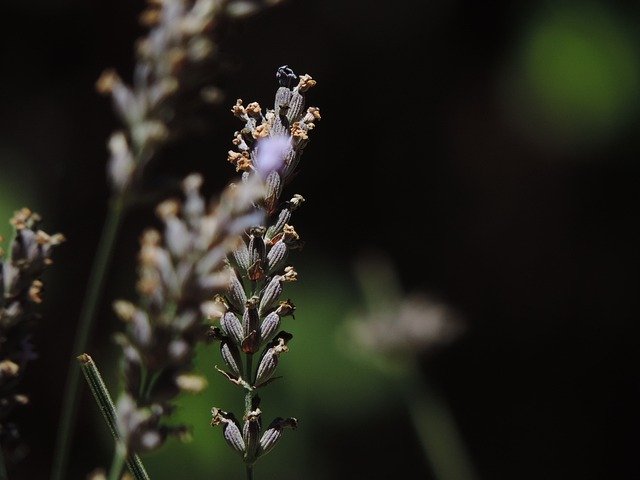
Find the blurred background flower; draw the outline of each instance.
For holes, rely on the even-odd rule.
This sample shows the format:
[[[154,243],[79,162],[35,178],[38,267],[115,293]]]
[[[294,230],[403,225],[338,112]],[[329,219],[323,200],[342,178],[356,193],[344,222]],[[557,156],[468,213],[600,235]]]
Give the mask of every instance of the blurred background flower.
[[[465,316],[465,334],[434,356],[418,362],[448,403],[480,479],[637,479],[640,332],[638,296],[638,179],[640,175],[638,121],[640,7],[633,1],[506,2],[383,0],[290,0],[226,31],[219,51],[227,51],[218,84],[225,95],[221,105],[200,111],[204,127],[167,147],[148,171],[149,182],[164,185],[195,170],[204,173],[208,197],[227,183],[229,139],[238,122],[227,113],[239,97],[267,104],[271,101],[274,68],[286,64],[319,80],[313,96],[327,121],[316,132],[295,186],[309,200],[295,228],[307,241],[295,268],[306,280],[290,289],[300,313],[292,322],[297,344],[280,368],[287,381],[273,384],[263,401],[305,421],[261,464],[261,478],[297,479],[352,478],[430,478],[434,475],[416,443],[410,415],[396,410],[403,397],[378,369],[355,360],[335,338],[340,324],[363,303],[351,267],[353,257],[369,246],[387,252],[397,267],[403,291],[429,291]],[[107,100],[95,94],[94,83],[106,64],[131,79],[131,44],[143,32],[136,19],[144,3],[121,0],[10,0],[3,2],[0,35],[0,219],[27,203],[68,239],[48,277],[44,321],[33,339],[40,354],[23,386],[32,403],[15,414],[31,449],[29,461],[12,467],[12,478],[46,478],[78,309],[108,199],[105,139],[118,126]],[[210,377],[208,392],[182,400],[174,422],[195,425],[191,444],[168,441],[161,455],[149,456],[151,478],[176,478],[188,466],[194,478],[235,478],[237,464],[220,435],[209,427],[211,405],[233,404],[237,391]],[[155,222],[151,208],[140,207],[126,219],[104,299],[130,298],[135,284],[134,262],[141,230]],[[110,455],[111,441],[89,396],[85,394],[71,478],[80,478]],[[99,365],[112,365],[118,351],[110,338],[118,323],[105,299],[90,350]],[[199,350],[195,369],[212,376],[217,353],[213,347]],[[112,386],[118,381],[115,368],[105,376]],[[9,228],[0,223],[0,234],[9,237]]]

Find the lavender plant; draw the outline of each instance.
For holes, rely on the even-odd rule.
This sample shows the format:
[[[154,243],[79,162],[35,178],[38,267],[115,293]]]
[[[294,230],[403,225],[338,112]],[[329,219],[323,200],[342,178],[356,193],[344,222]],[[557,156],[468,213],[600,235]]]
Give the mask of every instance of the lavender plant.
[[[320,119],[320,112],[316,107],[305,108],[305,93],[317,83],[308,75],[296,76],[288,66],[278,68],[277,79],[280,85],[276,92],[274,109],[264,111],[256,101],[245,106],[239,99],[231,111],[245,124],[243,128],[234,134],[233,144],[238,148],[229,152],[228,160],[242,173],[244,182],[248,183],[257,177],[263,178],[267,188],[265,198],[255,206],[255,212],[264,212],[265,222],[253,225],[247,232],[243,241],[229,258],[230,285],[225,295],[219,298],[224,307],[218,326],[211,328],[211,337],[220,342],[220,352],[227,370],[219,370],[227,379],[245,390],[244,411],[241,424],[236,415],[216,407],[212,409],[212,425],[221,425],[226,442],[244,460],[247,480],[253,479],[254,462],[272,450],[280,439],[284,428],[297,428],[297,419],[277,417],[263,430],[257,391],[276,379],[274,375],[281,355],[288,351],[288,344],[293,336],[280,328],[282,318],[293,314],[296,306],[289,300],[280,300],[285,284],[297,280],[297,272],[286,263],[289,252],[301,247],[302,242],[291,222],[292,213],[304,202],[304,198],[296,193],[289,201],[281,202],[282,190],[292,179],[316,121]]]
[[[43,284],[41,278],[44,271],[53,261],[51,257],[55,247],[65,240],[61,234],[50,235],[39,229],[40,216],[25,207],[14,214],[11,223],[15,231],[8,255],[0,247],[0,477],[7,478],[1,473],[4,469],[2,447],[6,443],[14,443],[18,438],[18,431],[16,426],[7,419],[16,406],[28,403],[28,396],[15,390],[25,372],[29,362],[36,358],[30,339],[30,332],[34,322],[38,317],[35,306],[41,303]]]
[[[432,355],[458,338],[465,329],[460,316],[450,305],[433,297],[422,294],[405,295],[390,263],[379,256],[368,256],[357,263],[357,275],[367,302],[367,312],[354,317],[345,323],[345,331],[341,332],[340,338],[349,341],[349,351],[361,353],[361,357],[387,375],[395,390],[402,395],[425,455],[436,478],[440,480],[476,480],[476,474],[449,407],[444,397],[420,367],[420,360]]]
[[[112,187],[112,194],[103,230],[91,270],[87,291],[84,298],[73,348],[75,354],[85,351],[96,314],[113,249],[125,210],[139,197],[144,171],[163,146],[182,131],[188,123],[189,106],[200,101],[217,102],[221,99],[220,91],[211,82],[219,64],[218,37],[221,24],[277,4],[281,0],[148,0],[148,7],[141,16],[141,22],[150,28],[148,35],[138,42],[135,49],[136,59],[132,86],[126,85],[114,70],[108,70],[101,75],[96,86],[99,92],[110,95],[115,109],[123,124],[123,128],[113,133],[108,142],[110,156],[107,167],[108,178]],[[68,374],[56,444],[52,480],[62,480],[65,474],[75,418],[80,373],[73,361]]]
[[[260,178],[227,187],[218,202],[207,204],[199,192],[202,181],[201,175],[192,174],[183,181],[184,203],[174,198],[158,205],[157,212],[164,223],[164,233],[151,229],[145,231],[141,239],[138,289],[140,300],[137,305],[121,299],[113,304],[116,314],[127,324],[126,332],[117,335],[116,340],[123,350],[122,367],[124,389],[113,411],[113,433],[118,441],[111,476],[118,479],[126,458],[133,475],[141,469],[134,455],[159,449],[169,435],[187,436],[187,426],[170,424],[166,421],[173,411],[173,401],[180,392],[200,392],[206,385],[205,379],[192,371],[196,343],[205,339],[206,327],[202,319],[214,314],[213,292],[224,290],[230,281],[225,267],[226,255],[237,246],[240,234],[250,226],[260,222],[263,215],[252,206],[264,196],[264,186]],[[97,393],[96,398],[100,404],[109,404],[108,393]],[[99,374],[87,375],[89,382],[99,381]],[[86,355],[78,359],[86,366],[91,360]],[[135,478],[147,478],[142,473]]]

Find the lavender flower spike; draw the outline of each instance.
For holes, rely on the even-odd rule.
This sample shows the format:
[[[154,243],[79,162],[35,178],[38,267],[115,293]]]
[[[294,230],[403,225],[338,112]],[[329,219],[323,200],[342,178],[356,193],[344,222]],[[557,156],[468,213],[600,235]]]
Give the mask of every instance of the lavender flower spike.
[[[248,479],[252,479],[254,464],[259,457],[272,449],[280,438],[284,427],[295,427],[297,420],[277,418],[266,430],[262,429],[259,399],[255,392],[278,378],[275,374],[279,363],[279,355],[289,350],[287,344],[294,336],[284,331],[277,333],[283,316],[293,316],[295,307],[291,301],[281,299],[286,284],[297,280],[297,272],[288,262],[291,251],[302,248],[302,240],[291,222],[293,214],[305,200],[297,193],[288,201],[282,201],[282,193],[294,177],[302,154],[317,120],[321,119],[318,107],[306,107],[306,92],[317,83],[308,75],[297,76],[289,66],[281,66],[276,75],[279,85],[275,94],[274,109],[264,109],[255,101],[245,106],[240,98],[232,108],[232,113],[245,124],[235,134],[232,142],[236,149],[229,151],[227,159],[242,174],[243,186],[258,179],[264,183],[264,195],[254,206],[254,210],[264,214],[261,220],[246,229],[243,239],[228,258],[230,283],[222,302],[226,310],[221,316],[220,327],[213,327],[211,337],[221,341],[221,352],[227,370],[219,370],[228,380],[244,390],[245,398],[243,415],[242,438],[238,434],[240,426],[222,416],[219,409],[213,409],[214,420],[212,426],[227,422],[223,428],[224,437],[234,450],[242,455]]]

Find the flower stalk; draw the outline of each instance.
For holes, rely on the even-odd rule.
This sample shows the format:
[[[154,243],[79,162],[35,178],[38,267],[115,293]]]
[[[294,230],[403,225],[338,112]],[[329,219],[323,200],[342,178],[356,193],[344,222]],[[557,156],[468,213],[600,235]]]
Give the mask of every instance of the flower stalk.
[[[149,480],[149,477],[141,460],[138,455],[134,453],[127,456],[125,447],[122,442],[118,431],[115,405],[109,392],[95,363],[91,357],[85,353],[77,357],[81,370],[106,422],[115,442],[116,446],[114,453],[114,466],[121,462],[126,463],[135,480]],[[122,467],[118,468],[121,472]]]
[[[88,343],[105,283],[106,276],[126,207],[124,195],[116,195],[109,204],[107,215],[89,276],[87,291],[82,306],[72,352],[84,351]],[[57,435],[53,469],[53,479],[61,479],[66,469],[67,458],[75,422],[78,400],[78,394],[80,379],[80,372],[75,361],[72,361],[68,371],[64,392],[60,424]]]

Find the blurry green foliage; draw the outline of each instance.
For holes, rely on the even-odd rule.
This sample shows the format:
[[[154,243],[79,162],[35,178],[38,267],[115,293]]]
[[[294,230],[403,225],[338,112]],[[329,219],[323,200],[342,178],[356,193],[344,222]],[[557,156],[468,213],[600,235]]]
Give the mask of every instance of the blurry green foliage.
[[[640,51],[635,31],[607,4],[588,2],[552,2],[532,17],[529,28],[524,34],[517,61],[519,73],[518,80],[523,83],[518,87],[525,98],[510,100],[526,104],[521,123],[532,122],[532,126],[562,143],[589,145],[609,137],[628,122],[637,111],[640,74]]]
[[[33,206],[35,202],[35,197],[34,193],[36,186],[31,182],[28,174],[24,170],[15,167],[21,165],[27,166],[28,162],[22,162],[16,153],[10,149],[4,148],[0,143],[0,235],[7,239],[11,236],[12,230],[9,221],[15,211],[23,207],[29,207],[37,211],[37,208]]]

